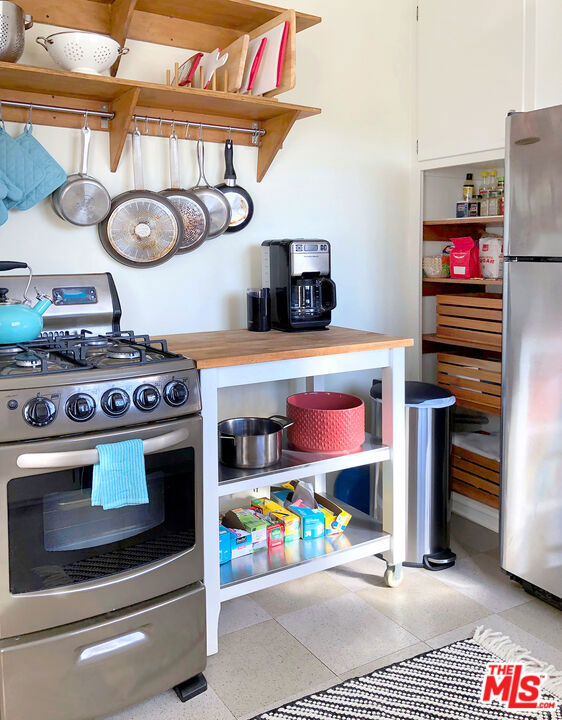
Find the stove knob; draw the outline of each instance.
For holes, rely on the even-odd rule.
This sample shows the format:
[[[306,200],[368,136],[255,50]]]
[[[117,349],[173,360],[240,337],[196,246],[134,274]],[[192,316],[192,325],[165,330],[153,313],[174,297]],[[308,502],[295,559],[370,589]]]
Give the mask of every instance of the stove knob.
[[[52,401],[43,397],[36,397],[26,403],[23,410],[24,419],[29,424],[36,427],[43,427],[49,424],[55,419],[56,413],[56,407]]]
[[[65,408],[67,416],[74,421],[79,422],[83,422],[89,420],[94,416],[96,407],[94,399],[90,395],[83,393],[75,393],[67,400]]]
[[[160,401],[160,394],[156,387],[149,384],[138,386],[135,391],[133,397],[134,404],[139,410],[148,412],[156,408]]]
[[[125,391],[118,388],[113,388],[103,393],[101,400],[101,406],[103,410],[107,415],[115,417],[122,415],[128,410],[130,403],[130,399],[128,395]]]
[[[176,380],[170,382],[165,386],[164,393],[164,398],[167,404],[174,407],[180,406],[186,403],[189,396],[189,391],[187,386],[184,382]]]

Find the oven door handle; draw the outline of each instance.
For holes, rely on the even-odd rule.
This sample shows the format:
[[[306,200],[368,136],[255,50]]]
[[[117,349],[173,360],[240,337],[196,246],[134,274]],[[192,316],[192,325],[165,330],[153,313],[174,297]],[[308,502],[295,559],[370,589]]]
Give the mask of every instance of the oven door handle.
[[[99,454],[96,448],[76,451],[42,453],[27,453],[20,455],[17,459],[18,468],[29,469],[61,469],[99,464]],[[143,440],[143,449],[144,455],[156,453],[177,445],[186,440],[189,435],[189,430],[185,427],[156,437]]]

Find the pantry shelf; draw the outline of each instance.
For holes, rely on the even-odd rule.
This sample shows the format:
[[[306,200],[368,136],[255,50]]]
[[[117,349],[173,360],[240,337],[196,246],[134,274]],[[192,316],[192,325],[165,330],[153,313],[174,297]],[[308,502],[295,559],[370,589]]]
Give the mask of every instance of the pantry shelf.
[[[0,101],[15,101],[89,110],[108,111],[114,113],[114,118],[108,122],[94,117],[88,122],[93,129],[108,130],[110,134],[111,171],[117,169],[126,137],[133,128],[132,115],[163,117],[172,120],[246,127],[266,130],[258,150],[258,182],[263,178],[296,120],[320,114],[321,109],[280,102],[274,99],[192,88],[182,88],[150,83],[0,62]],[[83,122],[80,116],[35,109],[33,115],[33,123],[68,127],[81,127]],[[4,107],[2,111],[3,119],[24,122],[28,119],[28,111],[24,109]],[[206,128],[203,132],[204,140],[224,142],[224,132]],[[252,144],[252,134],[240,134],[235,138],[238,144]],[[157,123],[148,123],[148,134],[157,135],[160,131]],[[162,131],[165,136],[171,133],[171,125],[163,125]]]
[[[484,226],[490,224],[503,224],[504,220],[504,215],[498,215],[496,216],[489,216],[461,218],[452,218],[436,220],[428,220],[423,222],[424,227],[438,226],[443,225],[482,225]]]
[[[286,449],[283,450],[281,461],[275,465],[264,469],[242,470],[219,465],[219,496],[224,496],[239,492],[272,485],[285,483],[294,480],[388,460],[390,456],[390,448],[375,441],[372,436],[368,435],[360,451],[350,454],[333,456],[317,453],[312,453]]]
[[[428,220],[423,222],[423,241],[428,242],[449,242],[451,238],[459,235],[470,236],[476,240],[486,233],[486,229],[488,225],[502,226],[504,221],[504,216],[492,216],[461,218],[454,218],[435,220]]]
[[[380,523],[369,516],[337,500],[337,504],[353,516],[343,534],[290,542],[274,549],[259,551],[231,561],[221,566],[220,571],[221,585],[220,596],[221,602],[290,580],[299,578],[337,565],[377,554],[389,550],[391,543],[391,536],[381,531]]]
[[[422,336],[424,353],[432,353],[437,352],[436,345],[450,345],[484,351],[501,355],[501,347],[488,344],[452,339],[434,334],[423,334]]]

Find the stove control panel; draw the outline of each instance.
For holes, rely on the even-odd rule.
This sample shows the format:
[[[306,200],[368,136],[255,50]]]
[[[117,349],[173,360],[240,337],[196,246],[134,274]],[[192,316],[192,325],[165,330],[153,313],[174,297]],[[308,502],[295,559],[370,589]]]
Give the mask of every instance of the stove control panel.
[[[198,371],[191,368],[172,372],[168,372],[153,376],[142,376],[75,384],[22,389],[0,390],[0,423],[3,443],[59,435],[98,431],[173,418],[196,413],[201,411]]]

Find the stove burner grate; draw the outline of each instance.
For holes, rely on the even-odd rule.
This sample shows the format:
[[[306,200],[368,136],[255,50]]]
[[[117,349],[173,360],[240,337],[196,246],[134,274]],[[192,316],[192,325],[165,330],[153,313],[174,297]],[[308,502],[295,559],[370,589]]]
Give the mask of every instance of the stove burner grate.
[[[137,568],[138,567],[187,550],[195,545],[195,530],[189,530],[145,541],[137,545],[128,547],[72,563],[63,567],[66,580],[58,584],[62,585],[70,583],[79,583]]]

